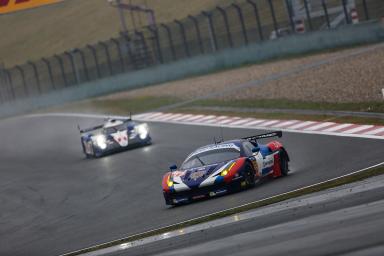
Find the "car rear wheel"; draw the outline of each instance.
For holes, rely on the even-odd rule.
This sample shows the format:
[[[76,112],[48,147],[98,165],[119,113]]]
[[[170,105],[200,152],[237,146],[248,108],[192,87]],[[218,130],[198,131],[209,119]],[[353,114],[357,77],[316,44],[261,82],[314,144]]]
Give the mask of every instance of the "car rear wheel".
[[[289,171],[288,162],[288,157],[286,153],[287,152],[281,151],[280,154],[280,159],[281,175],[283,176],[287,176]]]
[[[246,188],[254,187],[255,185],[255,172],[251,164],[247,162],[244,169],[244,179],[246,183]]]

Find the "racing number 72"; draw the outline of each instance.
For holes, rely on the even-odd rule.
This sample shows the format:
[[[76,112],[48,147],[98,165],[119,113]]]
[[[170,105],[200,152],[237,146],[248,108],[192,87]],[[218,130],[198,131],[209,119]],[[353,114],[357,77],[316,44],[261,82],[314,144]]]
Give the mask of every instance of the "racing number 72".
[[[8,5],[10,1],[11,0],[0,0],[0,7],[3,7]],[[16,0],[15,3],[16,4],[25,3],[23,2],[28,2],[31,0]]]

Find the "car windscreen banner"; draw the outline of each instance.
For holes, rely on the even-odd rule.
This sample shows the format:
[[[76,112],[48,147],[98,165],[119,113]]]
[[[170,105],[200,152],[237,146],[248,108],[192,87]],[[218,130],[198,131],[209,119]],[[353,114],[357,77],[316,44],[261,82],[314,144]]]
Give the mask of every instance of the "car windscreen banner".
[[[14,12],[38,7],[50,4],[55,4],[59,2],[62,2],[64,0],[0,0],[0,14],[5,14]]]

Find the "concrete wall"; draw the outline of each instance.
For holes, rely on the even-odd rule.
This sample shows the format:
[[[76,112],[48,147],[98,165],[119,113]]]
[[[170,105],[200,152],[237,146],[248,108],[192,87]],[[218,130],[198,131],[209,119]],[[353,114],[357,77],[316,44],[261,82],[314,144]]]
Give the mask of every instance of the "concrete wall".
[[[321,31],[282,38],[257,44],[253,44],[246,47],[225,50],[212,55],[208,55],[200,56],[134,72],[83,84],[75,87],[53,92],[40,96],[0,105],[0,116],[8,116],[22,113],[44,107],[51,106],[102,95],[123,90],[131,89],[183,78],[190,76],[203,74],[222,69],[236,67],[246,63],[251,63],[281,57],[292,55],[301,54],[314,51],[367,43],[372,43],[384,41],[384,22],[371,22],[363,24],[353,25],[333,30]]]

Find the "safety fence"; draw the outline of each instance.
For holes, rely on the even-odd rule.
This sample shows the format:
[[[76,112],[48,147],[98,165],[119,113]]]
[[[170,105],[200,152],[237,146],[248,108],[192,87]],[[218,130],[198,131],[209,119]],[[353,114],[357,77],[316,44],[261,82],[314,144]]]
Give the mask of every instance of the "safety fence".
[[[72,49],[60,54],[8,68],[0,67],[0,103],[8,102],[26,97],[40,95],[48,92],[123,73],[141,69],[203,54],[211,54],[224,49],[239,47],[292,35],[321,30],[331,29],[346,25],[352,25],[364,21],[381,19],[384,15],[384,0],[246,0],[226,7],[220,7],[170,23],[145,27],[141,30],[128,33],[122,33],[119,37],[80,48]]]

